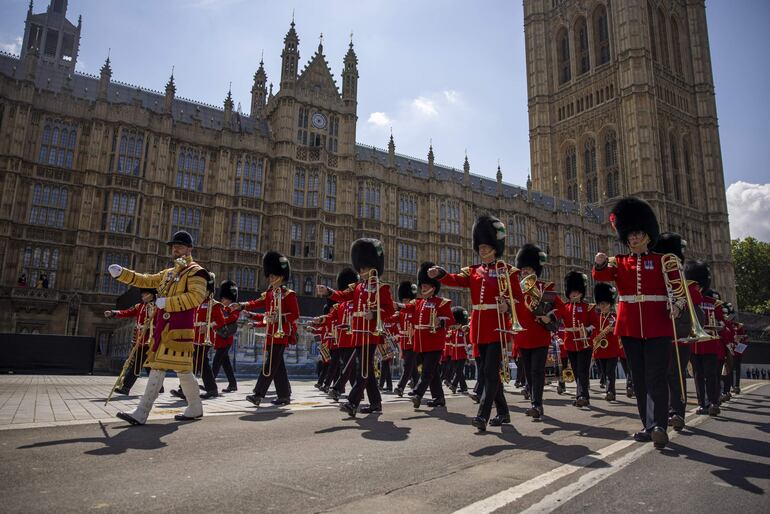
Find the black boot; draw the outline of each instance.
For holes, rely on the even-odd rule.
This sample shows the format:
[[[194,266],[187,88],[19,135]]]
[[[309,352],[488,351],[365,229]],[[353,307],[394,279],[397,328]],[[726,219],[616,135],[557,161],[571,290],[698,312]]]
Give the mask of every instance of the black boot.
[[[430,407],[446,407],[446,403],[445,398],[439,398],[437,399],[431,399],[431,400],[427,402],[427,406]]]
[[[479,432],[484,432],[486,431],[487,423],[486,419],[480,416],[477,416],[473,418],[471,422],[472,426],[476,427]]]
[[[656,426],[653,430],[651,436],[653,442],[656,449],[663,449],[669,443],[669,438],[665,429],[661,427]]]
[[[510,424],[510,416],[508,415],[497,415],[489,421],[489,425],[492,426],[500,426],[503,424]]]
[[[360,408],[360,412],[364,414],[369,414],[378,412],[382,412],[382,406],[380,405],[371,405]]]
[[[350,418],[355,418],[357,410],[356,406],[353,405],[348,402],[347,402],[340,405],[339,409],[344,412],[347,413]]]
[[[247,395],[245,399],[253,404],[258,407],[262,401],[262,397],[255,394],[251,394],[253,395]]]

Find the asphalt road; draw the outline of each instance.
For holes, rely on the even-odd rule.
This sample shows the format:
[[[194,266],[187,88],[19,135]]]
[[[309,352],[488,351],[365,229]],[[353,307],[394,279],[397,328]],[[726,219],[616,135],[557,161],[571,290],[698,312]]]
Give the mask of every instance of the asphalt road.
[[[82,512],[92,510],[111,512],[233,512],[238,511],[451,512],[513,488],[514,501],[502,505],[501,512],[552,511],[634,512],[663,510],[768,512],[767,490],[770,485],[770,384],[763,384],[732,400],[719,418],[694,417],[692,429],[672,439],[671,448],[659,453],[647,445],[628,442],[630,433],[640,428],[634,403],[623,396],[613,405],[599,399],[598,389],[590,411],[574,408],[569,398],[546,393],[546,421],[537,424],[522,414],[527,405],[519,394],[508,394],[514,424],[479,435],[469,424],[476,407],[465,397],[451,398],[446,409],[414,411],[408,399],[386,405],[385,413],[346,420],[341,412],[327,408],[291,411],[266,408],[247,415],[213,416],[194,423],[154,421],[142,427],[131,427],[121,422],[0,431],[0,495],[3,512]],[[601,453],[619,445],[623,447],[603,458]]]

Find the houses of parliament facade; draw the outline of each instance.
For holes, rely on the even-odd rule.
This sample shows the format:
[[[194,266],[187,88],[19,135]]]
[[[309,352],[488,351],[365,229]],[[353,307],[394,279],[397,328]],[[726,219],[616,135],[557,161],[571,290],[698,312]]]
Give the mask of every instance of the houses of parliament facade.
[[[496,180],[474,175],[468,158],[455,169],[437,163],[430,147],[424,160],[397,154],[393,135],[383,149],[356,142],[358,75],[358,61],[351,41],[336,83],[320,44],[310,58],[301,62],[299,39],[293,20],[283,42],[281,70],[274,70],[275,92],[262,63],[254,74],[249,115],[241,113],[228,92],[221,108],[177,97],[173,73],[162,92],[113,81],[109,58],[96,77],[75,72],[82,27],[67,20],[67,0],[52,0],[43,13],[28,10],[20,56],[0,54],[0,332],[76,334],[106,339],[115,325],[101,316],[125,290],[106,273],[111,263],[149,272],[168,265],[166,241],[172,232],[184,228],[195,237],[194,257],[220,279],[234,279],[244,292],[266,287],[261,268],[262,254],[277,249],[292,260],[292,287],[301,296],[312,296],[315,283],[334,284],[335,274],[349,263],[349,246],[358,237],[381,238],[386,252],[386,282],[415,278],[420,261],[431,260],[453,271],[474,262],[470,235],[475,216],[490,211],[507,224],[509,260],[524,242],[536,242],[550,254],[544,275],[561,289],[563,276],[569,269],[589,270],[596,251],[621,252],[606,217],[614,201],[627,194],[642,196],[656,208],[663,228],[680,232],[689,241],[688,256],[711,261],[716,287],[726,298],[735,299],[725,196],[704,0],[528,0],[524,2],[532,177],[523,188],[506,183],[499,168]],[[466,305],[465,292],[448,290],[447,295]]]

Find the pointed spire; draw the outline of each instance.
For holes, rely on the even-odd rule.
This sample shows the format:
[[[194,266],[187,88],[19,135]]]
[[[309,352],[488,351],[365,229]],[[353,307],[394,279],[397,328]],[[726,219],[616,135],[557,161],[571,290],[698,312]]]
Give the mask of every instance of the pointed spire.
[[[353,34],[351,31],[351,37],[348,51],[344,59],[344,65],[342,75],[343,82],[342,95],[344,100],[355,102],[357,97],[357,83],[359,76],[357,68],[358,60],[353,47]]]
[[[467,153],[467,148],[465,152],[465,157],[464,161],[463,168],[464,173],[463,182],[465,186],[470,186],[470,166]]]
[[[109,55],[109,50],[108,52],[108,56],[100,70],[100,74],[103,78],[106,74],[108,77],[112,77],[111,62]]]
[[[260,116],[267,99],[267,91],[266,87],[267,77],[264,69],[263,52],[260,60],[259,67],[254,76],[254,83],[251,92],[251,116]]]
[[[108,49],[108,55],[103,65],[100,70],[100,77],[99,79],[97,96],[99,99],[106,100],[108,92],[108,87],[111,80],[112,75],[111,64],[109,55],[110,53]]]
[[[391,131],[388,146],[388,167],[395,167],[395,143],[394,141],[392,128],[391,126]]]
[[[502,183],[502,175],[500,163],[499,159],[498,158],[497,176],[496,175],[497,181],[498,183]]]
[[[230,81],[228,92],[225,99],[224,104],[224,106],[226,110],[228,109],[232,110],[234,105],[231,92],[231,83]]]
[[[174,66],[172,66],[171,74],[165,88],[164,107],[164,112],[171,113],[172,106],[176,91],[176,88],[174,80]]]
[[[428,167],[429,177],[433,178],[434,176],[434,165],[435,161],[433,149],[432,144],[432,139],[431,137],[428,155]]]
[[[321,54],[323,54],[323,40],[324,38],[323,33],[320,33],[318,49],[318,53]]]
[[[33,14],[33,0],[31,0],[29,1],[28,12],[28,16]]]
[[[295,28],[294,18],[292,15],[292,21],[289,30],[284,39],[284,48],[281,55],[282,60],[281,81],[281,89],[285,86],[291,87],[296,80],[299,60],[300,57],[298,48],[299,40]]]

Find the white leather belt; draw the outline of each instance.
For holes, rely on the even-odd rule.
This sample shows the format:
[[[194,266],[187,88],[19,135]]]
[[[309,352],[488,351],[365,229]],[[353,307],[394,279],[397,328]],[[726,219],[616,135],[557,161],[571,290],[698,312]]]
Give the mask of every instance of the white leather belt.
[[[498,308],[498,304],[476,304],[472,305],[472,310],[476,310],[479,311],[496,309]]]
[[[670,299],[664,295],[648,295],[641,294],[637,295],[619,295],[619,301],[626,303],[632,303],[655,302],[666,302]]]
[[[567,332],[581,332],[581,328],[577,327],[572,327],[570,328],[565,328],[564,331]]]

